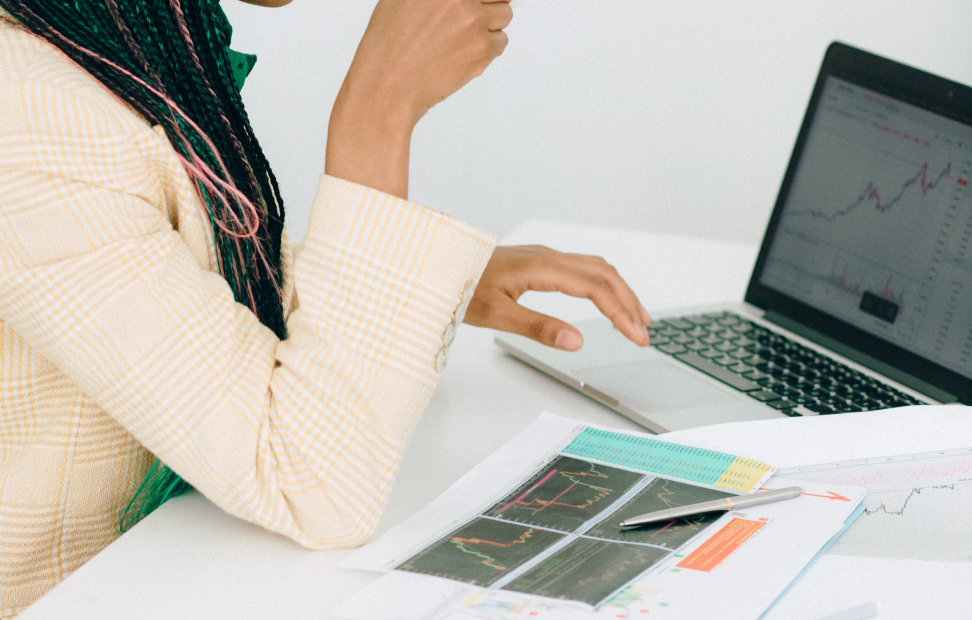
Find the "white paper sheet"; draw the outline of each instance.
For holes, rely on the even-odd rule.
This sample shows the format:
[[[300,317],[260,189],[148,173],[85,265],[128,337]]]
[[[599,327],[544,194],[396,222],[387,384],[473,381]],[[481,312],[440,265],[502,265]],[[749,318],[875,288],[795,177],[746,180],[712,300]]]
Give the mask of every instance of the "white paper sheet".
[[[889,410],[814,417],[735,423],[686,430],[662,435],[660,439],[748,455],[783,468],[972,447],[972,408],[949,405],[911,407]],[[972,562],[938,562],[854,556],[827,555],[822,557],[768,615],[764,620],[814,620],[873,600],[883,607],[876,620],[931,618],[938,620],[972,618]]]
[[[828,462],[972,447],[972,408],[957,406],[927,406],[851,414],[736,423],[687,430],[658,436],[659,439],[748,456],[781,467],[795,467]],[[945,620],[967,618],[972,607],[972,563],[945,562],[825,555],[767,616],[766,620],[812,620],[874,600],[883,607],[878,620],[933,618]],[[396,582],[389,582],[397,592],[418,592],[412,579],[423,578],[422,597],[441,606],[452,605],[465,586],[446,580],[398,574]],[[570,433],[574,424],[553,416],[544,416],[519,439],[519,446],[533,453],[539,444],[553,449],[560,439],[551,439],[553,435]],[[506,466],[517,472],[494,484],[497,489],[512,482],[531,463],[523,451],[501,451],[490,457],[498,467]],[[591,618],[589,612],[559,608],[553,616],[541,609],[522,609],[527,612],[561,618]],[[406,609],[399,600],[396,608],[409,613],[394,617],[406,618],[420,617],[416,608]],[[469,479],[471,491],[483,481]],[[435,510],[457,509],[447,504]],[[455,615],[457,619],[475,616]]]
[[[885,456],[790,468],[780,471],[780,477],[824,483],[857,485],[867,489],[866,512],[832,547],[831,554],[941,561],[972,562],[972,447],[898,456]]]
[[[806,483],[806,496],[792,501],[760,506],[741,512],[728,513],[699,536],[657,565],[650,573],[631,584],[618,596],[594,611],[563,601],[499,590],[489,590],[453,581],[398,571],[388,572],[348,599],[335,613],[351,620],[500,620],[527,617],[537,620],[570,617],[590,620],[648,615],[659,620],[717,616],[729,620],[755,619],[760,616],[835,533],[864,494],[856,488]],[[732,521],[741,519],[753,523],[765,523],[758,532],[717,564],[711,572],[686,568],[682,564]],[[835,490],[850,496],[846,500],[827,497]],[[734,602],[728,609],[724,604],[728,599]],[[780,486],[772,478],[767,485]]]
[[[824,416],[814,416],[722,424],[696,428],[659,435],[658,439],[747,456],[783,468],[830,462],[959,448],[972,447],[972,407],[946,405],[942,406],[917,406],[887,410]]]
[[[972,563],[960,562],[935,562],[850,556],[825,555],[763,620],[817,620],[831,614],[873,601],[881,605],[881,610],[875,620],[967,620],[972,614]]]

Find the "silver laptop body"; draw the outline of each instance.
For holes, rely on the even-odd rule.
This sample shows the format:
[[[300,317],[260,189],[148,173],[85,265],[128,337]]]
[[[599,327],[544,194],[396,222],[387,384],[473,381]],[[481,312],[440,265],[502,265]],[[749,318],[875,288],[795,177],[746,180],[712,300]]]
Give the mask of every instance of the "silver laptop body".
[[[716,423],[825,413],[922,403],[972,402],[972,254],[965,256],[972,232],[972,189],[966,186],[972,171],[972,89],[837,42],[828,49],[745,296],[745,301],[653,315],[653,346],[643,349],[629,342],[604,318],[575,323],[585,336],[585,346],[577,353],[557,351],[520,336],[499,333],[495,342],[508,353],[657,433]],[[849,384],[835,386],[833,376]]]

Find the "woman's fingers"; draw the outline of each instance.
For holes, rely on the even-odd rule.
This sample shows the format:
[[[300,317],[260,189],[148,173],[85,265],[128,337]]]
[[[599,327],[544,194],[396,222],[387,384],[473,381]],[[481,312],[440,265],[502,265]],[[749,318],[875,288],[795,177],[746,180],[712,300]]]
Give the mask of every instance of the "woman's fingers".
[[[562,287],[557,290],[576,297],[587,297],[629,338],[640,343],[646,335],[645,329],[650,323],[650,317],[641,305],[636,295],[620,276],[615,268],[599,257],[573,254],[562,254],[563,259],[557,263],[558,272],[557,281]],[[586,276],[583,280],[570,277],[575,274]],[[624,325],[626,321],[631,324],[629,328]]]
[[[482,2],[483,20],[484,24],[490,32],[494,32],[502,30],[509,26],[513,17],[513,11],[507,0],[492,2]]]
[[[394,109],[383,112],[386,118],[396,118],[399,106],[405,107],[404,115],[412,125],[430,108],[453,93],[482,72],[505,49],[508,39],[503,30],[510,24],[513,14],[508,1],[454,0],[379,0],[356,54],[341,94],[355,95],[355,89],[362,89],[360,99],[368,101],[377,98]]]
[[[646,328],[650,320],[634,293],[614,268],[600,257],[556,252],[547,248],[536,248],[545,267],[538,275],[546,281],[535,281],[534,290],[553,290],[577,297],[588,298],[627,338],[640,345],[648,344]]]
[[[553,279],[552,283],[556,290],[572,296],[590,299],[601,312],[628,338],[638,344],[647,344],[647,330],[640,311],[640,303],[614,269],[609,272],[603,269],[598,269],[586,261],[577,266],[575,258],[574,265],[560,264],[552,266],[547,276]]]
[[[525,335],[548,345],[575,351],[582,343],[579,332],[562,321],[527,310],[516,303],[519,297],[528,290],[561,292],[572,296],[590,299],[628,339],[642,346],[649,344],[646,328],[651,319],[634,293],[613,267],[598,257],[562,253],[540,246],[497,247],[481,279],[466,316],[469,323]]]
[[[431,108],[483,72],[506,48],[509,39],[503,29],[511,22],[512,12],[507,1],[455,0],[379,0],[334,104],[329,125],[325,169],[328,174],[403,197],[408,196],[408,165],[412,133],[416,124]]]
[[[490,295],[489,306],[489,327],[502,331],[513,333],[527,337],[549,346],[568,351],[577,351],[583,344],[583,337],[577,329],[565,322],[523,307],[509,297],[493,291]],[[467,313],[467,323],[469,320],[469,313]]]

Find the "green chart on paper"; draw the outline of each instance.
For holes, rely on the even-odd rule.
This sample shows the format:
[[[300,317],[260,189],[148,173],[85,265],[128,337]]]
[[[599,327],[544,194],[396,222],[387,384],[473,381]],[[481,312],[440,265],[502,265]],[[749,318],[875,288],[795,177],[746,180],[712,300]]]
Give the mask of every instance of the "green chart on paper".
[[[771,466],[757,461],[720,452],[592,428],[585,428],[561,453],[661,475],[678,478],[700,484],[742,492],[748,492],[765,480],[772,470]]]

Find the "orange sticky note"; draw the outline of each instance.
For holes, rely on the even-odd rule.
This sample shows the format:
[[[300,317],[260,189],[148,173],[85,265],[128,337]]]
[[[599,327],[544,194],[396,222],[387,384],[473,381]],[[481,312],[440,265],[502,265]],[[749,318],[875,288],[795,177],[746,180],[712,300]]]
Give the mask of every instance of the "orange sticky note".
[[[761,528],[765,525],[765,522],[752,521],[744,519],[734,518],[718,532],[707,541],[679,563],[678,567],[708,572],[717,566],[744,543]]]

